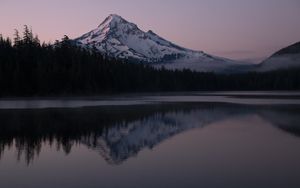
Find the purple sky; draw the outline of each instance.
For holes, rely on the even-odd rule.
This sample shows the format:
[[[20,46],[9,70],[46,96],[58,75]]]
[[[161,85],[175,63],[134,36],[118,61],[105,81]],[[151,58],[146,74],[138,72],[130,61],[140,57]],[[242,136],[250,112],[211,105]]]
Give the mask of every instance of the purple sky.
[[[65,34],[72,38],[77,37],[86,32],[98,26],[109,14],[113,13],[118,14],[128,20],[135,23],[143,30],[152,30],[163,37],[185,47],[197,50],[202,50],[208,53],[234,59],[247,59],[254,60],[261,59],[270,55],[275,51],[290,44],[300,41],[300,0],[151,0],[34,0],[0,0],[0,32],[5,36],[12,36],[14,28],[21,29],[24,24],[32,26],[34,33],[38,33],[41,40],[48,42],[56,39],[60,39]]]

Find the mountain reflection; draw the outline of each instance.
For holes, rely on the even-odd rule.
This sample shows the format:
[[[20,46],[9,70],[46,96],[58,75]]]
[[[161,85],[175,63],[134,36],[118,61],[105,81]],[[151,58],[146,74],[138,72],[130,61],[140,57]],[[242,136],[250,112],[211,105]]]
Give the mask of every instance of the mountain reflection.
[[[17,160],[23,158],[29,165],[38,156],[44,143],[63,151],[68,154],[72,151],[72,147],[76,144],[82,144],[93,150],[97,151],[109,164],[120,164],[129,158],[136,155],[143,149],[147,148],[151,149],[163,141],[173,136],[194,128],[201,128],[210,125],[211,123],[247,114],[255,114],[267,120],[273,125],[285,131],[299,136],[300,130],[298,125],[300,108],[295,106],[294,107],[282,106],[251,106],[228,104],[216,104],[209,103],[205,104],[179,104],[134,106],[64,109],[32,110],[0,110],[0,158],[4,151],[15,147],[17,150]]]

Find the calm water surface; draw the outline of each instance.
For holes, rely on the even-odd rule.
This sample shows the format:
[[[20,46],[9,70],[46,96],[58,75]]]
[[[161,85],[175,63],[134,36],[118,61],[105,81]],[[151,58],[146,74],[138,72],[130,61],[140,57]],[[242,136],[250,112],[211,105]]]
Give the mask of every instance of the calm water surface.
[[[15,188],[50,187],[75,188],[79,187],[90,188],[102,187],[109,188],[133,188],[200,187],[249,187],[300,188],[300,110],[299,95],[295,93],[227,93],[201,94],[195,93],[190,95],[136,96],[111,98],[73,99],[38,99],[30,100],[18,99],[0,100],[0,187]]]

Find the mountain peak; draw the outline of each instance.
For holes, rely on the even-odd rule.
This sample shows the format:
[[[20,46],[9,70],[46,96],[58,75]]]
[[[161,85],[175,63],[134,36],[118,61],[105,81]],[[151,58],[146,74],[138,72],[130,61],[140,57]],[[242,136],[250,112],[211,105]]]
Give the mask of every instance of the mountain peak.
[[[180,57],[191,58],[198,57],[202,57],[203,53],[183,48],[168,41],[158,35],[151,30],[147,32],[140,30],[136,24],[129,22],[120,16],[116,14],[110,14],[97,28],[74,40],[82,46],[91,47],[98,49],[101,52],[113,57],[129,59],[134,59],[139,61],[154,62],[161,62],[166,60],[177,59]]]
[[[112,26],[111,27],[115,26],[119,24],[129,24],[129,22],[120,16],[116,14],[110,14],[98,27]]]
[[[111,14],[106,18],[109,20],[111,21],[109,22],[116,22],[123,21],[127,22],[125,19],[120,16],[116,14]]]
[[[123,19],[120,15],[116,14],[111,14],[107,17],[119,18]]]
[[[150,30],[147,32],[142,31],[136,24],[129,22],[117,14],[110,14],[97,28],[74,40],[77,44],[86,48],[94,48],[103,53],[111,57],[142,62],[157,63],[173,62],[181,59],[183,62],[192,61],[211,64],[216,61],[217,67],[220,63],[223,66],[221,62],[227,62],[227,60],[211,56],[200,51],[196,51],[184,48],[173,43],[167,40]]]

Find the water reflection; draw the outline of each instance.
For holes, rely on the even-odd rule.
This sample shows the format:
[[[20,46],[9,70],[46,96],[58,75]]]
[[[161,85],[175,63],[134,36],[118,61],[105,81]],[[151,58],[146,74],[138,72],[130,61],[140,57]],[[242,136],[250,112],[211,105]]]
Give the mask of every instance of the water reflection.
[[[274,126],[293,135],[300,136],[299,115],[300,107],[296,106],[253,106],[230,104],[225,104],[204,103],[200,104],[184,104],[152,105],[103,107],[71,109],[15,110],[0,110],[0,158],[5,151],[9,150],[14,146],[17,150],[17,160],[24,159],[28,165],[32,163],[39,154],[43,145],[47,144],[55,148],[59,151],[64,151],[67,155],[72,151],[72,147],[77,144],[81,144],[97,152],[110,164],[117,165],[122,163],[131,157],[136,156],[142,150],[146,148],[151,149],[167,139],[191,129],[198,128],[203,128],[215,122],[222,121],[234,117],[249,115],[257,115],[263,118],[269,122]]]

